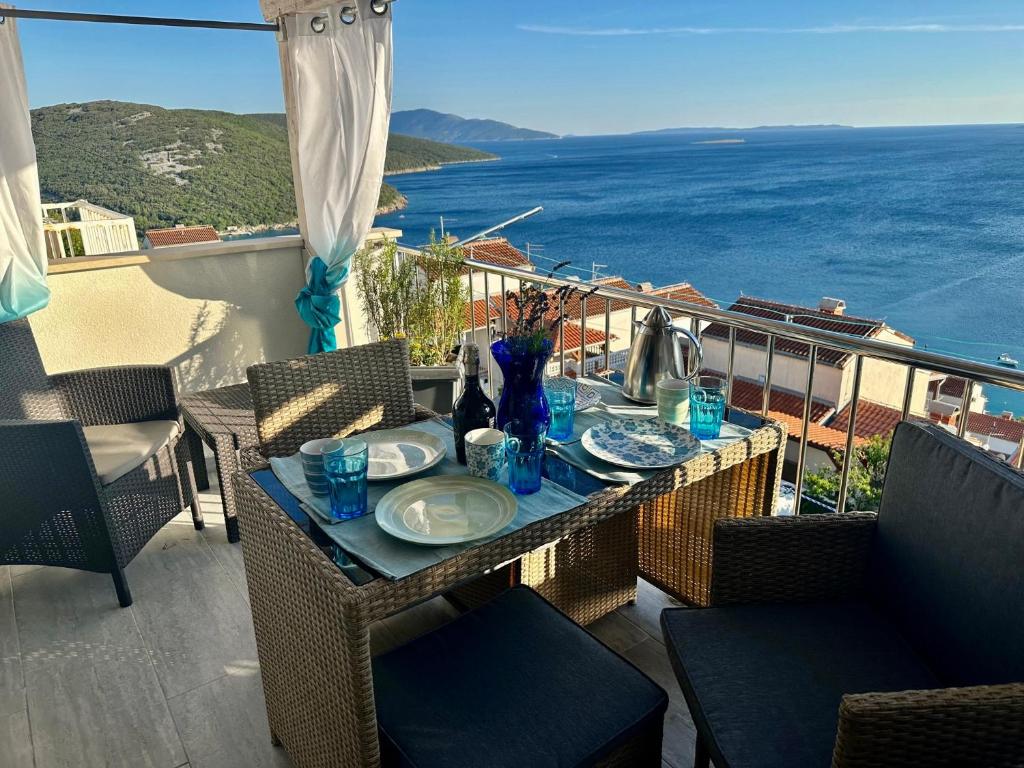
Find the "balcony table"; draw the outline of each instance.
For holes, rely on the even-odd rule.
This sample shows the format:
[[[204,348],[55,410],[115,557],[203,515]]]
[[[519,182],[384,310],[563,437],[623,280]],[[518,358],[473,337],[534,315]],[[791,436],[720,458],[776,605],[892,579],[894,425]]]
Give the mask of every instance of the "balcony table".
[[[190,393],[182,397],[180,402],[185,428],[185,436],[193,457],[196,482],[199,490],[209,489],[209,482],[205,461],[201,460],[204,443],[213,452],[220,485],[220,491],[228,541],[233,543],[239,540],[235,498],[231,477],[239,467],[239,451],[258,445],[252,398],[247,383]]]
[[[713,452],[701,454],[629,486],[605,483],[548,453],[544,476],[586,498],[585,503],[469,549],[400,580],[381,577],[348,559],[267,466],[234,474],[237,507],[245,532],[242,545],[271,730],[297,765],[376,765],[379,761],[372,679],[369,628],[372,623],[444,592],[470,606],[515,583],[528,584],[580,624],[587,624],[635,599],[638,574],[685,598],[685,590],[667,583],[674,570],[691,577],[707,569],[710,558],[710,528],[715,517],[771,514],[777,497],[786,427],[731,408],[726,419],[752,429],[751,434]],[[681,525],[682,541],[661,530],[664,524],[697,513],[700,525]],[[671,555],[660,550],[678,544],[685,551]],[[653,550],[648,554],[638,553],[638,528],[643,547]],[[716,478],[724,478],[731,488],[722,490]],[[679,557],[703,561],[689,567]],[[694,494],[677,493],[692,485]]]

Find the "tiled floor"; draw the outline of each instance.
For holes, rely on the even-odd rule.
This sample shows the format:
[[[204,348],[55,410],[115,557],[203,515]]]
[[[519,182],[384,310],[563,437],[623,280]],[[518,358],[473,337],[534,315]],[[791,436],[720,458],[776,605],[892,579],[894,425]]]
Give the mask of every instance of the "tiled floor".
[[[165,527],[126,570],[135,601],[131,609],[118,608],[110,577],[56,568],[0,566],[0,767],[11,768],[279,768],[290,765],[283,751],[270,746],[240,547],[226,542],[217,488],[202,494],[207,529],[196,533],[187,514]],[[687,768],[693,763],[693,727],[660,639],[658,615],[673,600],[641,581],[638,602],[596,622],[590,629],[669,691],[672,700],[665,725],[664,766]],[[373,634],[374,652],[386,650],[454,616],[454,609],[440,598],[381,622]]]

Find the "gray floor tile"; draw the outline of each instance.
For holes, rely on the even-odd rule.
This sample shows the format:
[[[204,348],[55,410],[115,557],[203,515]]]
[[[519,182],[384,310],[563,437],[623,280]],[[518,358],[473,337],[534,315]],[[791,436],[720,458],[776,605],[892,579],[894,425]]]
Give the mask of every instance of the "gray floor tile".
[[[119,607],[111,579],[106,575],[53,567],[45,567],[13,578],[14,604],[21,655],[26,676],[35,667],[77,666],[98,661],[122,660],[129,661],[148,661],[148,655],[131,611]]]
[[[169,703],[187,752],[191,768],[285,768],[290,765],[284,750],[271,745],[265,710],[265,705],[259,674],[229,675],[171,699]]]
[[[587,629],[609,647],[618,652],[623,653],[630,648],[649,638],[648,634],[627,619],[617,613],[611,613],[588,625]]]
[[[19,656],[19,645],[15,617],[11,572],[9,567],[0,567],[0,658]]]
[[[37,665],[26,670],[26,691],[37,768],[169,768],[188,760],[151,663],[148,659],[99,661],[90,664],[41,666]]]
[[[201,533],[194,530],[190,522],[182,524],[175,522],[161,530],[129,566],[128,573],[135,599],[132,610],[147,646],[151,652],[157,673],[168,697],[173,697],[230,673],[252,671],[258,666],[250,612],[241,592],[207,545]]]
[[[637,604],[624,606],[616,611],[628,619],[655,640],[662,643],[662,635],[660,625],[660,616],[662,609],[670,607],[679,607],[684,605],[665,594],[641,578],[638,582]]]
[[[668,692],[670,701],[664,724],[663,758],[673,765],[682,768],[693,765],[696,732],[690,717],[689,711],[673,672],[664,645],[650,638],[634,646],[623,654],[628,659]]]
[[[33,754],[25,689],[19,687],[6,687],[0,687],[0,766],[7,768],[33,768]]]

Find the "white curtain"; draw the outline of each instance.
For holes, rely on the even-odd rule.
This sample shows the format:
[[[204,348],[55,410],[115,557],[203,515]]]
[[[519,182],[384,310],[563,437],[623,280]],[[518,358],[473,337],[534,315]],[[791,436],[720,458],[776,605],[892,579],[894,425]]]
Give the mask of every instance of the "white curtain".
[[[22,57],[14,18],[2,17],[4,5],[0,5],[0,62],[0,323],[17,319],[46,306],[49,299],[49,291],[46,285],[46,252],[42,221],[39,183]]]
[[[307,270],[307,285],[295,300],[301,316],[311,327],[310,353],[333,349],[337,345],[333,327],[341,320],[338,290],[348,277],[351,259],[372,224],[384,170],[392,90],[392,31],[390,6],[367,0],[351,0],[316,12],[285,15],[278,20],[284,27],[281,56],[300,224],[310,258]],[[371,6],[385,9],[382,15],[375,14]]]

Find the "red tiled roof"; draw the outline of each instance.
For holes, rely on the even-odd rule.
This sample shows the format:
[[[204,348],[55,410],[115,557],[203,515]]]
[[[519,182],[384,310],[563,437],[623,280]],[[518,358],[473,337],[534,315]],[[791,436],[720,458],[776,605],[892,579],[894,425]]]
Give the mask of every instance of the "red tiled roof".
[[[582,319],[582,297],[594,285],[636,291],[636,287],[627,282],[623,277],[615,277],[603,278],[585,283],[581,283],[579,290],[567,299],[564,305],[565,313],[570,319],[577,320]],[[606,307],[606,299],[599,297],[592,296],[587,299],[586,310],[587,318],[604,315]],[[610,304],[610,311],[615,312],[629,309],[632,305],[625,300],[613,299]],[[556,304],[554,308],[556,314],[558,309]]]
[[[577,350],[581,347],[581,326],[575,323],[567,322],[562,324],[561,332],[555,340],[554,353],[559,353],[563,339],[566,352]],[[586,332],[586,346],[590,347],[604,344],[607,336],[601,331],[587,327]],[[609,338],[614,339],[617,338],[613,333]]]
[[[878,435],[889,435],[901,420],[901,411],[891,407],[860,399],[858,403],[857,415],[855,427],[855,436],[863,438],[867,438]],[[829,423],[830,427],[845,433],[848,429],[851,404],[846,404]]]
[[[145,232],[145,236],[149,241],[152,248],[161,247],[221,241],[214,227],[207,225],[196,226],[180,227],[161,229],[150,229]]]
[[[1020,443],[1024,438],[1024,422],[993,415],[970,412],[967,424],[967,431],[976,434],[986,435],[992,437],[998,437],[1008,441]]]
[[[756,413],[760,413],[763,403],[763,385],[744,379],[734,378],[730,403],[736,407]],[[802,395],[792,393],[772,387],[768,410],[785,414],[802,420],[804,399]],[[815,423],[820,422],[834,411],[831,405],[811,399],[811,421]],[[723,375],[713,372],[708,372],[712,375]]]
[[[700,305],[713,308],[717,308],[717,304],[709,299],[701,293],[689,283],[684,282],[672,285],[659,287],[647,292],[648,294],[671,299]]]
[[[733,311],[768,319],[784,321],[788,315],[794,324],[865,338],[876,335],[884,325],[881,321],[845,315],[839,316],[814,308],[791,305],[749,297],[742,297],[728,308]],[[852,357],[851,353],[818,347],[817,362],[835,367],[842,367]],[[809,345],[787,339],[777,338],[775,348],[777,352],[806,358]],[[751,346],[765,347],[767,342],[766,334],[743,330],[737,330],[736,342]],[[704,332],[705,336],[727,339],[729,331],[727,324],[713,323]]]
[[[506,238],[493,238],[489,239],[478,240],[462,247],[463,257],[500,266],[522,268],[532,266],[531,262],[525,254],[510,244]]]
[[[489,321],[501,317],[500,304],[500,297],[490,297],[490,299],[478,299],[466,305],[464,316],[464,329],[468,330],[488,327]],[[471,327],[470,314],[472,311],[473,323]]]
[[[940,382],[938,389],[940,394],[958,398],[962,398],[965,388],[966,380],[962,378],[954,376],[947,376],[944,380]]]

